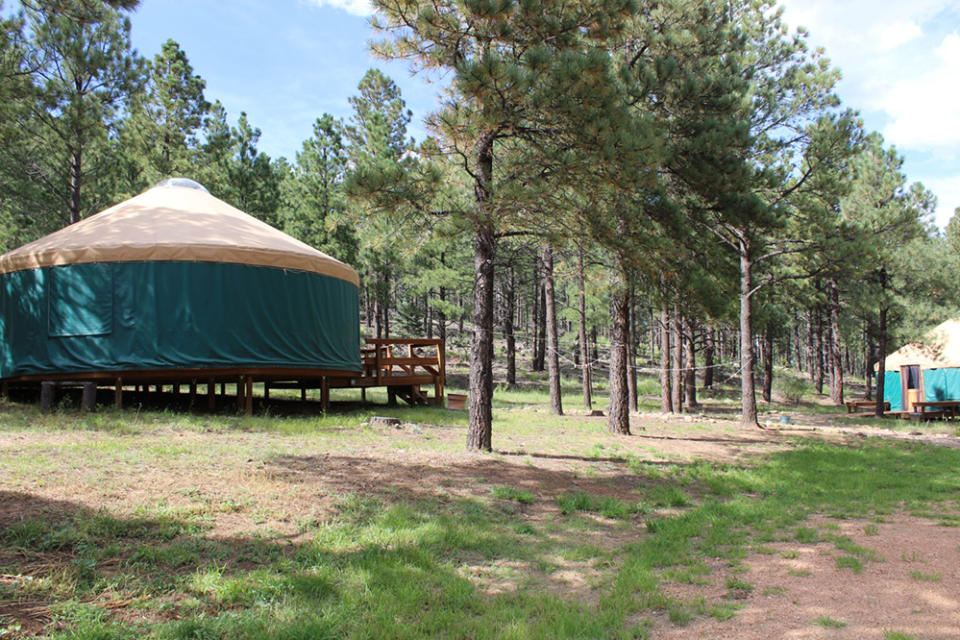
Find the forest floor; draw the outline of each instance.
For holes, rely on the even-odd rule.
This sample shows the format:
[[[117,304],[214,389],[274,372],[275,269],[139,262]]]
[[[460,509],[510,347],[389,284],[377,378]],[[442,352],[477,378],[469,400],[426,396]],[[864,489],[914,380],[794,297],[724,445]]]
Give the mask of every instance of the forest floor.
[[[566,417],[550,416],[539,391],[497,391],[492,454],[464,452],[465,413],[375,406],[320,417],[302,415],[242,417],[133,409],[78,416],[70,407],[46,416],[27,405],[0,403],[0,637],[103,638],[772,638],[943,639],[960,637],[960,449],[953,425],[882,427],[863,417],[861,425],[818,405],[767,407],[764,430],[739,426],[734,404],[708,398],[701,415],[668,416],[650,412],[633,417],[633,436],[611,436],[604,420],[576,409],[572,388]],[[370,426],[370,415],[396,415],[400,427]]]

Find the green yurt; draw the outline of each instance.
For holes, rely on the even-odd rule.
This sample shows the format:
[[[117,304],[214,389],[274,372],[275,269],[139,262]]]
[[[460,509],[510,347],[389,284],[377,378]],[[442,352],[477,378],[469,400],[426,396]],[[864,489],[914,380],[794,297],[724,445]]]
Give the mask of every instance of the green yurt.
[[[34,380],[71,374],[172,373],[301,371],[354,372],[361,370],[357,274],[352,268],[217,199],[195,182],[176,178],[77,223],[0,256],[0,378],[7,380]]]
[[[884,376],[884,400],[890,403],[890,411],[914,411],[913,403],[917,401],[939,401],[960,400],[960,319],[949,319],[928,332],[920,339],[907,344],[886,357]]]

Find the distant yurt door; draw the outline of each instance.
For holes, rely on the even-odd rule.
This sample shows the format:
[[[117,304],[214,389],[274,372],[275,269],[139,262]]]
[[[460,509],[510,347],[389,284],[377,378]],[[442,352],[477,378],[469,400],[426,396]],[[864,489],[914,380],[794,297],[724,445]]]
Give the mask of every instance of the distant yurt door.
[[[914,403],[918,401],[922,401],[924,397],[923,390],[923,383],[919,365],[905,365],[901,367],[901,380],[903,404],[903,410],[909,412],[914,412]]]

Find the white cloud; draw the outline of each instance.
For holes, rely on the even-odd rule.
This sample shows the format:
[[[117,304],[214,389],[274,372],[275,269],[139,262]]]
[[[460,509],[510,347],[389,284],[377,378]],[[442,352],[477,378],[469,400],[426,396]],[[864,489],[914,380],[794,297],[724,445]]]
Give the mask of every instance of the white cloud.
[[[879,25],[874,28],[874,32],[876,45],[879,50],[885,52],[894,50],[922,36],[923,31],[919,24],[913,21],[894,23],[886,25]]]
[[[938,196],[937,224],[944,226],[960,203],[960,34],[956,30],[960,22],[960,0],[782,0],[785,21],[795,27],[808,27],[811,44],[825,47],[827,55],[844,74],[838,92],[846,105],[862,111],[867,129],[878,130],[906,158],[910,181],[921,181]]]
[[[334,8],[343,10],[353,15],[364,17],[372,15],[374,11],[372,4],[367,0],[309,0],[309,3],[320,7],[329,6]]]
[[[891,120],[883,132],[888,141],[905,149],[935,150],[939,148],[954,148],[960,144],[960,34],[954,32],[945,38],[938,49],[936,58],[931,60],[928,68],[921,70],[913,77],[899,79],[878,101]]]
[[[943,229],[954,214],[955,209],[960,208],[960,175],[956,175],[951,177],[930,179],[923,181],[925,186],[938,196],[937,208],[935,214],[935,223]]]

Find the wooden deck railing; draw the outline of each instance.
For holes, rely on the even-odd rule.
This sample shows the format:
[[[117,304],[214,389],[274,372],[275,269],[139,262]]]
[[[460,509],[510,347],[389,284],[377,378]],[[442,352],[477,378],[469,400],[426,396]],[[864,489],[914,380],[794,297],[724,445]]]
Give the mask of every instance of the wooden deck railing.
[[[362,348],[364,375],[377,378],[377,384],[381,383],[384,377],[397,376],[412,376],[427,375],[440,379],[441,385],[445,380],[445,348],[443,340],[426,338],[370,338],[366,340],[367,347]],[[433,353],[424,353],[432,349]]]

